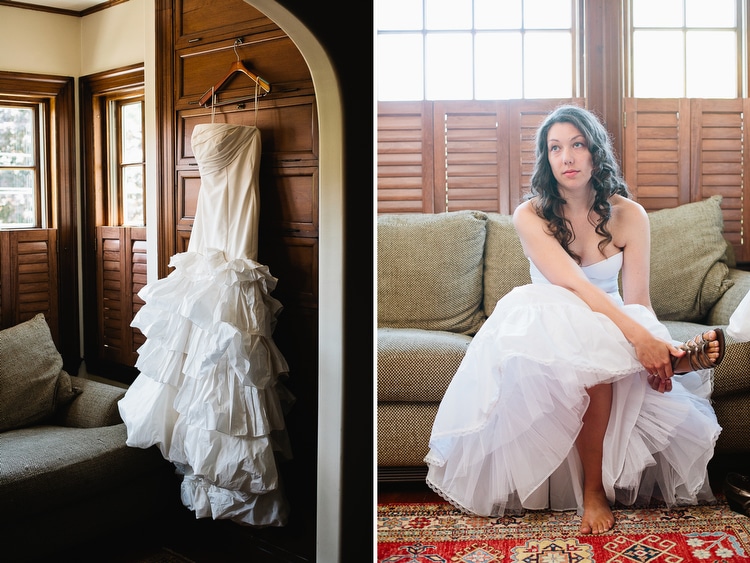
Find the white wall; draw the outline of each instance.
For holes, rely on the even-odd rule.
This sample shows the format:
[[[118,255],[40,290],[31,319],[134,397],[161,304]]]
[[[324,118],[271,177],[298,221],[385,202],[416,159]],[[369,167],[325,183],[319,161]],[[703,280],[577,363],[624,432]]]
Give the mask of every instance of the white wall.
[[[80,37],[80,18],[4,6],[0,6],[0,21],[2,21],[2,33],[0,33],[0,70],[76,77],[80,75],[81,62]]]

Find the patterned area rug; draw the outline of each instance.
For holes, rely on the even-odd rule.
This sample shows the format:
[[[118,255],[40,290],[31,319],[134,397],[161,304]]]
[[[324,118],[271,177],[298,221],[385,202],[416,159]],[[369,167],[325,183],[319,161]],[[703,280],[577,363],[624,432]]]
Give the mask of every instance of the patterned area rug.
[[[673,563],[699,561],[708,563],[721,562],[731,563],[750,562],[750,518],[734,512],[722,501],[715,504],[671,509],[660,507],[616,509],[616,526],[605,535],[581,535],[578,531],[581,519],[573,512],[528,512],[524,515],[487,518],[465,515],[447,503],[410,504],[406,503],[380,504],[377,511],[378,563],[507,563],[516,562],[539,563]]]

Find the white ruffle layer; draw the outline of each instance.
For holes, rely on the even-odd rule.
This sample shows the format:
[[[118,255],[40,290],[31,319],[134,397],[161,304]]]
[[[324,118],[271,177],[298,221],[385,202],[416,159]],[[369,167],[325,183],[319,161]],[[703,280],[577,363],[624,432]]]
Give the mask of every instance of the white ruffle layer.
[[[190,251],[173,256],[170,265],[176,269],[168,276],[144,287],[138,294],[145,302],[131,324],[147,336],[135,365],[141,372],[118,405],[128,431],[127,445],[144,449],[157,444],[165,458],[173,462],[183,476],[182,502],[199,517],[228,518],[241,523],[260,526],[285,524],[287,509],[275,460],[292,457],[285,428],[284,410],[295,400],[279,380],[289,371],[286,361],[271,337],[282,305],[270,295],[277,283],[267,267],[248,259],[226,260],[222,251],[210,251],[205,255]]]
[[[493,314],[474,338],[441,403],[431,434],[427,482],[433,489],[462,510],[484,516],[500,516],[506,511],[529,509],[582,510],[582,473],[575,443],[589,399],[585,389],[600,383],[613,382],[613,405],[604,444],[603,477],[608,498],[628,505],[658,497],[670,505],[690,504],[713,498],[708,482],[706,468],[721,429],[708,400],[711,389],[710,369],[674,377],[672,392],[662,394],[650,388],[646,380],[647,375],[624,336],[606,316],[592,311],[583,301],[565,289],[550,284],[534,284],[517,288],[499,301]],[[672,341],[668,331],[645,307],[628,305],[623,309],[657,336]]]

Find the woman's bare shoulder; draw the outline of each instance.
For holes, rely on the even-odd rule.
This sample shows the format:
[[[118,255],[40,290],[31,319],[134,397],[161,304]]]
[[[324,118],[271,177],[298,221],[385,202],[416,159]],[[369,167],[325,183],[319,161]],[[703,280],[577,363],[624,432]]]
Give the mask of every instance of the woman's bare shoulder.
[[[613,220],[636,221],[641,221],[647,218],[647,213],[641,204],[631,199],[618,195],[613,195],[610,199]]]

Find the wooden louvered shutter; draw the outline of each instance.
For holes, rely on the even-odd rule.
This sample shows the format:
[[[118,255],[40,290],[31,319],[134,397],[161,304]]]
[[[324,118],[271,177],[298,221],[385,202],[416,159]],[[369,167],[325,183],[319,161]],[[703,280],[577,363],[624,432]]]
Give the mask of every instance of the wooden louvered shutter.
[[[699,201],[717,194],[723,197],[722,203],[725,237],[733,245],[737,261],[747,261],[750,257],[750,251],[742,228],[750,218],[744,202],[744,168],[748,158],[748,132],[744,121],[750,108],[747,99],[625,99],[624,158],[624,170],[625,178],[636,199],[649,211],[673,207],[693,201]]]
[[[385,103],[381,102],[378,107],[377,148],[378,161],[377,184],[378,213],[433,213],[433,196],[432,165],[433,149],[432,104],[428,102],[407,102]]]
[[[744,164],[750,162],[749,156],[748,127],[744,125],[744,116],[750,117],[750,99],[692,99],[691,104],[691,142],[694,156],[692,160],[691,181],[691,201],[697,201],[716,195],[722,195],[722,208],[724,220],[724,236],[732,244],[738,261],[746,261],[750,259],[748,244],[744,239],[743,227],[750,218],[744,204]]]
[[[434,111],[435,135],[434,139],[435,153],[434,171],[435,185],[435,211],[453,211],[467,209],[486,211],[495,211],[508,208],[508,184],[507,167],[508,163],[507,126],[507,115],[504,107],[500,108],[496,102],[437,102]]]
[[[146,235],[145,228],[99,226],[97,230],[97,259],[98,269],[97,276],[98,294],[101,300],[98,304],[99,341],[98,350],[101,359],[134,367],[137,357],[137,349],[145,339],[138,329],[131,328],[130,324],[135,314],[143,303],[136,293],[146,284]]]
[[[3,328],[11,326],[30,319],[40,312],[44,314],[55,342],[59,345],[58,336],[58,279],[57,256],[57,231],[53,229],[25,229],[19,230],[0,231],[0,316]]]
[[[683,99],[630,99],[625,99],[624,156],[623,172],[629,188],[638,202],[648,211],[674,207],[690,201],[690,122],[688,101]]]

